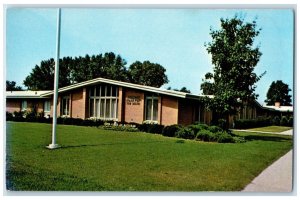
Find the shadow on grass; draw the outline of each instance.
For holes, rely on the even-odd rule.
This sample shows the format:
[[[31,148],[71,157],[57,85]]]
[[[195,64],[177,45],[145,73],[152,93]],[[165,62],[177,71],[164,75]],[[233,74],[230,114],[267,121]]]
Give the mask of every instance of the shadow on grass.
[[[262,136],[258,135],[249,135],[244,137],[246,141],[260,140],[265,141],[269,141],[282,142],[287,141],[292,139],[290,138],[281,137],[275,136],[266,136],[260,135]]]
[[[141,144],[158,143],[163,143],[160,141],[148,141],[144,142],[118,142],[120,143],[116,142],[109,143],[93,144],[89,144],[73,145],[68,145],[64,146],[64,145],[59,148],[60,149],[78,148],[83,147],[95,147],[100,146],[117,145],[126,145],[137,144]]]

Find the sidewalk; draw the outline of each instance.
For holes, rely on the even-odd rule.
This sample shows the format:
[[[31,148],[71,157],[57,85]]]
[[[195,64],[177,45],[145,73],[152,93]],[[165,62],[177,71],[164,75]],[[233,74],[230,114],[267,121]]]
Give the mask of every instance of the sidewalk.
[[[246,132],[260,133],[271,134],[286,135],[293,135],[293,129],[282,132],[272,132],[258,131],[243,130],[235,129],[231,129],[235,131]]]
[[[291,149],[289,152],[276,161],[271,165],[267,168],[249,184],[241,191],[243,192],[292,192],[292,179],[293,175],[292,171],[293,161],[293,154]]]

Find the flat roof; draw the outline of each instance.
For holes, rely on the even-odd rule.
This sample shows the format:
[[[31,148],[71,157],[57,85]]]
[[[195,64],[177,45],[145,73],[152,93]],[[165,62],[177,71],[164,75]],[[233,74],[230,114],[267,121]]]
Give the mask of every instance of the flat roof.
[[[276,111],[285,112],[293,112],[293,106],[279,106],[281,107],[273,106],[269,106],[265,105],[262,107],[272,109]]]
[[[50,98],[46,96],[42,96],[43,94],[51,92],[50,90],[45,90],[47,91],[6,91],[6,98]]]

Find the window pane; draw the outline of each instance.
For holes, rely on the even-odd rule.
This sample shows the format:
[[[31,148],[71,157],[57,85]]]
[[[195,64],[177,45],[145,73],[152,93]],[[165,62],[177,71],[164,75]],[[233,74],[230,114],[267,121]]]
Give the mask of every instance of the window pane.
[[[27,109],[27,101],[25,100],[23,101],[22,102],[22,111]]]
[[[105,114],[105,118],[110,118],[110,100],[108,99],[107,98],[106,103],[105,108],[106,106]]]
[[[154,99],[153,102],[153,119],[151,120],[157,121],[158,117],[158,99]]]
[[[45,101],[44,104],[44,112],[49,112],[50,110],[50,101]]]
[[[98,85],[96,88],[96,96],[99,97],[100,95],[100,87]]]
[[[90,89],[90,96],[94,96],[94,87],[93,87],[91,88]]]
[[[152,104],[152,99],[146,99],[146,120],[151,120],[151,116]]]
[[[100,108],[100,100],[98,99],[96,99],[96,104],[95,117],[99,118],[101,116],[99,115],[100,113],[99,114]]]
[[[66,101],[66,114],[69,115],[69,98],[67,98]]]
[[[94,115],[94,99],[90,99],[90,117],[93,117]]]
[[[104,106],[105,100],[103,99],[101,99],[100,106],[100,118],[104,118],[104,109],[105,107]]]
[[[103,84],[101,87],[101,97],[104,97],[105,95],[105,86]]]
[[[111,86],[107,86],[107,94],[106,92],[107,95],[105,96],[111,96]]]
[[[117,87],[112,86],[112,96],[115,97],[117,96]]]
[[[112,118],[116,118],[116,99],[112,99],[111,112],[111,116]]]

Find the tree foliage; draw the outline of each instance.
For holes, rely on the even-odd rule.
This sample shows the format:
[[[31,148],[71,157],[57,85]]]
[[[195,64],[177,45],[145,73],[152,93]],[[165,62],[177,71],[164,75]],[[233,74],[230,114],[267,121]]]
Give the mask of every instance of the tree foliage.
[[[274,80],[271,84],[267,93],[267,99],[264,101],[268,104],[266,105],[274,105],[276,101],[277,102],[281,102],[279,103],[283,106],[290,106],[291,104],[291,95],[289,95],[289,93],[291,90],[287,84],[285,84],[282,80],[278,80],[275,82]]]
[[[83,57],[79,56],[74,58],[70,57],[65,57],[59,60],[59,87],[63,87],[69,85],[89,80],[100,77],[110,79],[129,82],[151,86],[159,87],[168,81],[165,68],[158,64],[154,64],[147,61],[142,63],[138,62],[133,63],[128,70],[126,67],[126,61],[119,55],[118,56],[111,52],[105,54],[93,55],[91,56],[87,55]],[[25,79],[23,83],[30,90],[49,90],[53,89],[54,81],[54,70],[55,64],[54,59],[41,61],[40,65],[36,65],[32,70],[32,71]]]
[[[185,87],[180,88],[182,89],[175,89],[177,88],[172,89],[171,87],[168,87],[167,90],[172,90],[186,93],[190,93],[192,92]]]
[[[256,20],[250,23],[236,16],[231,19],[221,19],[221,30],[211,30],[210,34],[212,38],[212,41],[205,45],[207,49],[208,53],[212,55],[213,73],[208,73],[205,78],[213,80],[212,84],[206,84],[202,85],[202,89],[206,89],[207,93],[214,94],[215,98],[211,101],[210,105],[215,111],[220,113],[223,115],[234,114],[237,107],[242,106],[242,102],[248,102],[257,98],[258,95],[254,93],[256,86],[255,84],[264,74],[258,76],[254,73],[254,69],[258,62],[262,54],[258,47],[254,47],[254,38],[259,35],[260,30],[257,30]]]
[[[22,91],[23,90],[21,86],[16,86],[16,82],[14,81],[12,81],[6,80],[6,91]]]
[[[144,61],[143,63],[137,61],[130,65],[128,72],[129,74],[129,81],[133,83],[139,84],[156,87],[160,87],[164,84],[169,82],[169,81],[165,73],[166,72],[165,68],[160,65],[156,63],[152,63],[148,61]]]
[[[201,91],[202,89],[202,94],[205,95],[213,95],[215,93],[214,90],[214,85],[212,81],[213,77],[213,74],[209,72],[206,74],[205,75],[205,79],[202,79],[203,83],[200,86]]]

